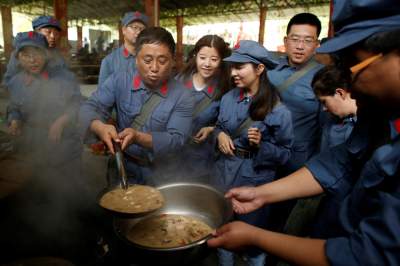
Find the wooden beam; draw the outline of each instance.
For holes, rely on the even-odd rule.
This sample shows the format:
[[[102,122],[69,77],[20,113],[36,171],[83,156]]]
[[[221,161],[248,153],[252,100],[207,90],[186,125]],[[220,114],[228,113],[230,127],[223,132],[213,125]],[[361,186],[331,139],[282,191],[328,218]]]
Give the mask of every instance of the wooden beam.
[[[124,42],[124,38],[122,30],[122,25],[120,21],[118,25],[118,29],[119,35],[118,34],[119,38],[119,43],[121,46]]]
[[[12,45],[13,34],[12,21],[12,11],[10,6],[1,6],[2,27],[3,29],[4,49],[5,55],[7,60],[8,60],[11,54],[13,48]]]
[[[262,45],[264,44],[265,26],[266,21],[267,7],[265,6],[261,6],[260,9],[260,16],[259,33],[259,37],[258,42]]]
[[[176,17],[176,21],[177,39],[176,58],[176,67],[178,71],[180,71],[183,65],[183,26],[184,20],[182,15]]]
[[[59,48],[64,55],[67,55],[69,51],[68,34],[68,16],[67,12],[68,4],[68,0],[55,0],[53,1],[54,13],[54,17],[60,22],[61,28],[60,37]]]

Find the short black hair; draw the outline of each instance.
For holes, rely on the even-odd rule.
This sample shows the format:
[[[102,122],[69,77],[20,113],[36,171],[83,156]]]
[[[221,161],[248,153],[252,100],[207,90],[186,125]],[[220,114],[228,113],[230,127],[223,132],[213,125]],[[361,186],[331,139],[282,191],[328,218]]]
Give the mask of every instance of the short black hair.
[[[163,44],[167,46],[170,51],[172,56],[176,55],[175,54],[175,42],[170,32],[168,32],[165,28],[159,27],[149,27],[141,31],[137,38],[135,45],[135,50],[138,54],[144,44]]]
[[[317,30],[317,38],[320,34],[321,30],[321,23],[317,16],[311,13],[300,13],[298,14],[297,14],[291,18],[287,26],[286,34],[289,34],[290,30],[292,25],[301,25],[305,24],[313,26],[315,26]]]
[[[315,74],[311,84],[313,88],[314,92],[317,96],[333,96],[335,93],[337,88],[341,88],[347,90],[350,85],[351,75],[349,70],[345,68],[341,68],[337,66],[333,65],[331,66],[326,66],[321,69]]]

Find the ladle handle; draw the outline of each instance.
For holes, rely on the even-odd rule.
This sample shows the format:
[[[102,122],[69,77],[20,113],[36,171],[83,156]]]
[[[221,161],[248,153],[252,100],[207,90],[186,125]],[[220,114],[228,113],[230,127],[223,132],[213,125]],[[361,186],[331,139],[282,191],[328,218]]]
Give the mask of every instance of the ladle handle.
[[[123,189],[127,189],[128,187],[128,182],[127,175],[124,162],[124,158],[123,153],[121,149],[120,143],[114,142],[115,157],[117,166],[117,170],[119,177],[120,175],[122,187]]]

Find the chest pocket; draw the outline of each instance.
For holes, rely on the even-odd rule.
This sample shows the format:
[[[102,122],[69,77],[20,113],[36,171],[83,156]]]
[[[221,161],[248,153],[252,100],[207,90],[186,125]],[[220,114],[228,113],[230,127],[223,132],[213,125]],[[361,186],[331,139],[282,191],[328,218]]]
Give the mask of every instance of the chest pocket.
[[[173,108],[172,104],[164,103],[166,102],[161,102],[153,111],[151,115],[150,128],[152,130],[166,130],[168,121],[173,110]]]

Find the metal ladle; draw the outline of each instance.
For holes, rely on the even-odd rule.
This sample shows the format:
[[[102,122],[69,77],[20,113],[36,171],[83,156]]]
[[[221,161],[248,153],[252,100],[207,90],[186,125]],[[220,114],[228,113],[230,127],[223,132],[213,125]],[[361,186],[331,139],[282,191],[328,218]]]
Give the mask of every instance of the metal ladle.
[[[114,143],[115,156],[117,167],[117,171],[119,176],[121,180],[121,184],[123,189],[128,189],[128,182],[127,175],[124,162],[124,156],[121,147],[120,143]]]

